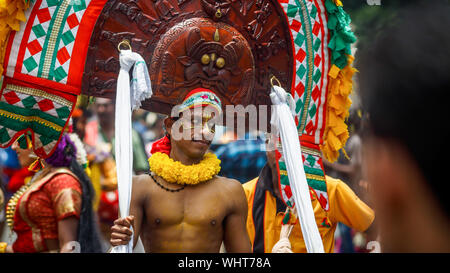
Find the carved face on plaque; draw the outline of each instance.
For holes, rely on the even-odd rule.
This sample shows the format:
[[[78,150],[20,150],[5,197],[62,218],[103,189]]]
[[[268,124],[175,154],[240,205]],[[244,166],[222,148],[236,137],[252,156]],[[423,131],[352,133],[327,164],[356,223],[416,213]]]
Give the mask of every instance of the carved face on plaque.
[[[201,18],[193,18],[177,24],[164,34],[156,46],[151,63],[150,74],[153,85],[156,89],[156,93],[160,92],[166,95],[176,92],[182,94],[198,87],[203,87],[211,90],[221,95],[225,99],[229,101],[224,104],[247,103],[245,98],[250,97],[254,84],[255,73],[253,56],[250,47],[244,37],[234,28],[223,23]]]

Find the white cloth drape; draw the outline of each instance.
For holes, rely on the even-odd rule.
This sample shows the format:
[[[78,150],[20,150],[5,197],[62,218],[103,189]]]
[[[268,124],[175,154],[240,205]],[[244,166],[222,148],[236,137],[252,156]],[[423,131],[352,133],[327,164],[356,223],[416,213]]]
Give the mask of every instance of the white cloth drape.
[[[133,162],[131,112],[141,106],[141,100],[151,97],[152,93],[150,80],[145,61],[140,55],[129,50],[120,50],[120,70],[117,82],[115,117],[115,152],[118,186],[120,217],[124,217],[129,215],[129,211],[132,191],[132,172]],[[128,245],[117,246],[112,249],[111,253],[132,253],[133,243],[133,235]],[[129,70],[134,66],[132,73],[133,77],[130,84]]]
[[[291,188],[295,202],[295,205],[307,251],[310,253],[324,253],[323,243],[316,223],[308,186],[303,166],[302,157],[299,138],[293,115],[295,107],[295,103],[292,97],[282,88],[278,86],[273,86],[270,95],[273,106],[272,116],[271,120],[272,130],[280,134],[282,147],[282,153],[285,161]]]

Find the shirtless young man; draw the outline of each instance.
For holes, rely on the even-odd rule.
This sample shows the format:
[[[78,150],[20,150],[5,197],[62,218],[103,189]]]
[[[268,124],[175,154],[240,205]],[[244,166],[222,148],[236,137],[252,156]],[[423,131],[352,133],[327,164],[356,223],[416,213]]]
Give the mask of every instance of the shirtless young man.
[[[134,177],[130,210],[130,216],[116,220],[112,228],[111,241],[112,246],[127,244],[131,237],[130,223],[134,227],[134,246],[140,236],[146,252],[219,252],[223,240],[227,252],[251,252],[251,244],[246,230],[247,208],[246,196],[241,185],[238,181],[215,175],[207,181],[193,185],[170,183],[153,172],[152,176],[147,174]],[[210,145],[214,132],[214,127],[210,119],[194,111],[193,107],[208,105],[212,102],[202,100],[214,99],[213,103],[218,101],[220,108],[220,101],[216,94],[204,90],[191,92],[184,101],[186,110],[181,113],[181,118],[191,115],[191,120],[184,120],[178,132],[190,135],[187,139],[178,139],[172,136],[178,126],[173,126],[176,120],[168,117],[165,121],[168,139],[164,139],[153,146],[152,154],[162,146],[166,146],[167,152],[172,160],[177,161],[186,166],[197,164],[203,159]]]

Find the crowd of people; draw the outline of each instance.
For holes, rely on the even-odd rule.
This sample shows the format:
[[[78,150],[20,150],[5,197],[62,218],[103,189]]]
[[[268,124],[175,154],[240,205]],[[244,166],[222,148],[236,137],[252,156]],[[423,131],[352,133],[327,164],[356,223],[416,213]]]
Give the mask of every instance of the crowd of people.
[[[76,135],[81,142],[86,154],[85,171],[91,184],[92,192],[90,196],[95,216],[90,220],[97,225],[94,230],[98,231],[100,246],[97,250],[105,252],[110,248],[111,228],[118,215],[118,199],[116,169],[114,157],[114,101],[107,99],[98,98],[91,105],[77,107],[74,113],[71,128],[65,136]],[[222,162],[219,175],[235,179],[243,184],[259,176],[271,155],[266,156],[265,145],[265,134],[257,131],[253,132],[253,136],[247,133],[244,139],[238,139],[236,135],[224,127],[218,128],[211,145],[210,150],[214,152]],[[31,170],[30,166],[34,166],[37,158],[30,149],[22,149],[18,143],[7,149],[1,149],[2,204],[1,241],[12,243],[16,240],[15,232],[8,227],[6,219],[6,205],[20,189],[38,176],[43,178],[42,170]],[[147,158],[151,155],[150,151],[153,143],[165,135],[164,121],[165,117],[155,113],[143,111],[133,114],[133,171],[135,175],[149,173]],[[353,131],[348,145],[354,145],[354,148],[346,148],[353,163],[345,162],[336,167],[331,164],[327,173],[348,183],[352,190],[359,193],[365,193],[356,186],[364,181],[353,182],[360,171],[361,163],[354,161],[362,159],[356,156],[360,148],[360,142],[351,140],[358,137],[358,131]],[[351,252],[360,251],[365,252],[366,234],[351,229],[344,224],[340,224],[336,233],[336,252]],[[70,167],[69,163],[62,167]],[[358,126],[356,120],[353,126]]]

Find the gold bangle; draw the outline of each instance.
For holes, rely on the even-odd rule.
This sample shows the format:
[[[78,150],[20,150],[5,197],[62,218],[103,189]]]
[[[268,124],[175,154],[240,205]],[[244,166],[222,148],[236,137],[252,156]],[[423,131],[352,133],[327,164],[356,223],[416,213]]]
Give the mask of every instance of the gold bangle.
[[[8,244],[4,242],[0,242],[0,253],[6,253],[6,249]]]

